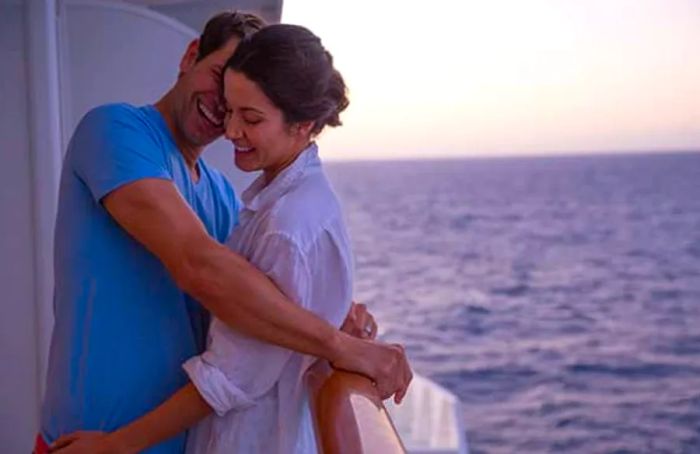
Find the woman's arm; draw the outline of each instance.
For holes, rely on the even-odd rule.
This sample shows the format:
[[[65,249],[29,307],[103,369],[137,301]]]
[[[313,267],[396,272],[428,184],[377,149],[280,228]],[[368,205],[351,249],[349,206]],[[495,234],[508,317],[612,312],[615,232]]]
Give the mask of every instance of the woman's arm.
[[[117,447],[121,447],[119,453],[137,453],[168,439],[191,427],[212,413],[212,409],[202,397],[192,383],[190,382],[162,404],[144,416],[108,435],[108,441]]]
[[[193,385],[189,383],[174,394],[162,404],[142,417],[112,433],[78,432],[61,437],[51,445],[50,452],[61,454],[127,454],[138,453],[170,438],[191,427],[211,413],[212,409],[200,395]]]

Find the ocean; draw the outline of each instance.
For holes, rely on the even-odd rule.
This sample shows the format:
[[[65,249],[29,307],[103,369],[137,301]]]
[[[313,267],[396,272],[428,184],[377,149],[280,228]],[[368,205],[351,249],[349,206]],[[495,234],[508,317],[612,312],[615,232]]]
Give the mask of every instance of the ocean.
[[[473,453],[700,453],[700,153],[378,162],[331,162],[324,165],[344,206],[356,256],[356,298],[368,304],[380,322],[382,340],[404,344],[414,369],[455,393],[462,400],[467,437]]]

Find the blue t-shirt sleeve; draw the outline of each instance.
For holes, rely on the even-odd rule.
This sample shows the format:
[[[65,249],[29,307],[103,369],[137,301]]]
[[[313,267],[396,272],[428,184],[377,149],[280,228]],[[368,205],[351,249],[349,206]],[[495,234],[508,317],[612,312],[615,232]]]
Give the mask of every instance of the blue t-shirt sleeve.
[[[120,104],[103,106],[93,109],[81,120],[71,141],[66,159],[80,179],[87,185],[95,200],[99,201],[111,192],[125,184],[146,178],[172,179],[165,154],[150,126],[135,107]]]

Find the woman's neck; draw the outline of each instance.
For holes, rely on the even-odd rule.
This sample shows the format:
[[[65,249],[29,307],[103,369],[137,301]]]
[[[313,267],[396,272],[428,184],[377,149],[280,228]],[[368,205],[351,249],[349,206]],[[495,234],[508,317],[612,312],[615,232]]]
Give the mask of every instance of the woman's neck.
[[[301,154],[310,146],[311,142],[312,141],[308,141],[300,148],[296,152],[292,153],[289,157],[280,163],[274,165],[264,169],[263,170],[265,181],[266,186],[270,184],[283,170],[287,168],[296,161]]]

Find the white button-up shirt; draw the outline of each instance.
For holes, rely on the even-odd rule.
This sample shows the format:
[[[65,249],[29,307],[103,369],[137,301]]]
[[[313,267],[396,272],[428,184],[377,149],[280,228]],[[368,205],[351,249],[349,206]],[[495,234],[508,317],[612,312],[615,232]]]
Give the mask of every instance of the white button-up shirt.
[[[243,194],[243,209],[240,216],[241,224],[232,234],[228,246],[270,277],[292,302],[312,311],[336,326],[341,325],[351,305],[353,276],[351,248],[339,203],[322,169],[316,145],[312,143],[298,158],[267,185],[262,174]],[[187,453],[309,453],[317,451],[304,376],[305,372],[315,358],[259,341],[230,329],[215,318],[210,328],[207,352],[187,361],[183,366],[196,388],[216,413],[190,430]]]

